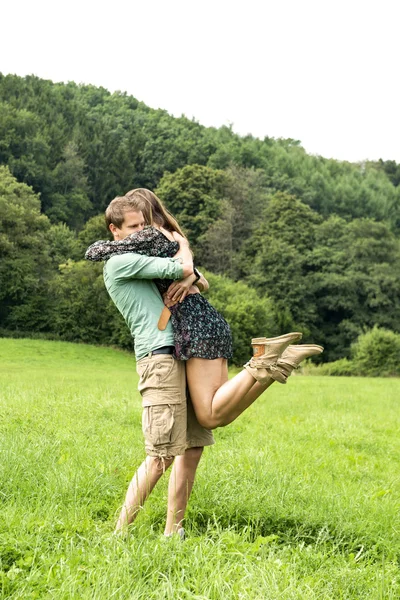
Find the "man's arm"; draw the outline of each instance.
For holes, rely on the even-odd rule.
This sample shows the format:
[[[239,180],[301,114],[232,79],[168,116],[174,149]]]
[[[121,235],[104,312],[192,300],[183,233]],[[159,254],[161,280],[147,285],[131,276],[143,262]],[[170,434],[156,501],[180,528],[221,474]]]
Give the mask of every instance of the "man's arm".
[[[196,274],[191,274],[191,275],[182,279],[174,281],[169,287],[167,292],[164,296],[164,303],[169,307],[178,302],[182,302],[188,294],[208,291],[209,287],[209,284],[205,277],[200,272],[200,279],[197,280]]]
[[[106,266],[107,272],[117,281],[135,278],[142,279],[180,279],[193,273],[193,261],[187,262],[180,257],[168,258],[154,257],[150,257],[133,253],[125,253],[127,254],[116,255],[108,260]]]

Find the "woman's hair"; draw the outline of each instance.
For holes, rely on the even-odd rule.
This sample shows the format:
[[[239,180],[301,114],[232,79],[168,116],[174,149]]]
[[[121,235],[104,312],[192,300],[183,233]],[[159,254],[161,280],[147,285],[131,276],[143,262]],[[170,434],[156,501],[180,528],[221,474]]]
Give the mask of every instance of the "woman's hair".
[[[150,190],[143,188],[137,188],[126,193],[125,197],[137,201],[143,214],[146,224],[152,225],[154,223],[157,225],[162,227],[171,232],[175,231],[182,235],[184,235],[178,223],[171,213],[167,210],[160,199]]]
[[[161,201],[154,193],[147,189],[143,188],[138,188],[128,192],[123,196],[116,197],[109,205],[106,210],[105,216],[107,227],[112,223],[117,227],[121,227],[124,221],[125,213],[131,211],[142,212],[146,224],[151,225],[155,224],[171,232],[175,231],[182,235],[184,235],[179,225],[176,220],[172,215],[164,206]]]

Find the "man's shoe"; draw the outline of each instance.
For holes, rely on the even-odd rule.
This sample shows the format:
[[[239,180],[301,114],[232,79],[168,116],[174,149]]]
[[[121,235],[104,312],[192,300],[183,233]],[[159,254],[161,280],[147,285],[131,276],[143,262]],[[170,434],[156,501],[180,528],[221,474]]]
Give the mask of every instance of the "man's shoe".
[[[185,531],[183,527],[180,527],[176,532],[172,532],[168,534],[164,534],[164,537],[169,538],[171,538],[177,536],[179,537],[181,541],[184,541],[186,536],[185,535]]]
[[[261,337],[259,338],[253,338],[251,344],[253,348],[253,358],[260,357],[268,352],[268,345],[271,343],[287,343],[286,345],[299,341],[302,337],[302,333],[298,332],[293,332],[272,338]]]
[[[276,366],[271,368],[271,378],[283,384],[286,384],[288,378],[294,369],[298,368],[302,361],[314,355],[322,353],[324,349],[322,346],[312,344],[304,345],[290,345],[286,348],[277,362]]]

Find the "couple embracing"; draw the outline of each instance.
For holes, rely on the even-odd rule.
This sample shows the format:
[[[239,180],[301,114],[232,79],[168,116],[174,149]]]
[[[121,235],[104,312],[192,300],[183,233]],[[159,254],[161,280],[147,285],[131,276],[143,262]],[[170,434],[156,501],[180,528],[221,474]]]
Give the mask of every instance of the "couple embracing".
[[[214,443],[212,429],[230,424],[260,396],[275,381],[285,383],[293,370],[306,358],[322,352],[322,347],[315,345],[293,345],[303,337],[301,333],[290,333],[274,338],[259,337],[252,340],[253,356],[240,373],[228,381],[228,360],[232,355],[232,341],[229,326],[225,320],[200,293],[208,289],[208,283],[194,265],[188,242],[174,217],[166,209],[154,193],[141,187],[114,199],[109,205],[105,214],[107,224],[115,241],[98,241],[87,249],[86,259],[104,262],[104,281],[109,294],[124,318],[134,338],[140,391],[143,406],[142,425],[147,456],[131,480],[115,530],[120,531],[133,521],[154,487],[167,468],[173,464],[168,490],[168,505],[165,535],[177,534],[184,538],[183,519],[197,469],[204,447]]]

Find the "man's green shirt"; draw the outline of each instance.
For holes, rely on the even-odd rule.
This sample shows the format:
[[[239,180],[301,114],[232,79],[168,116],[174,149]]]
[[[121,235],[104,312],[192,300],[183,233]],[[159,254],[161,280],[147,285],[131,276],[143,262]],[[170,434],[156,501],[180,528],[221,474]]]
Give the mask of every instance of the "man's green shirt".
[[[180,262],[174,259],[143,256],[135,253],[128,253],[111,257],[105,264],[103,273],[106,288],[114,303],[125,319],[135,341],[135,353],[138,360],[159,347],[170,345],[175,345],[171,323],[168,322],[166,329],[161,332],[158,328],[158,321],[164,306],[160,293],[152,280],[157,278],[178,279],[183,278],[183,268]]]

